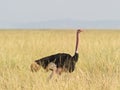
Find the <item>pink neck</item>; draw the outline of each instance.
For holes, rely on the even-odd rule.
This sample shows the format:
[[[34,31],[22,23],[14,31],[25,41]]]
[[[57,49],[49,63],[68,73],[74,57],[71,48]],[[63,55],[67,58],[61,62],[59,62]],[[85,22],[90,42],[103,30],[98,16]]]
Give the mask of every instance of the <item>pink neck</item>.
[[[79,39],[79,33],[81,32],[77,31],[76,38],[76,42],[75,53],[78,53],[78,49]]]

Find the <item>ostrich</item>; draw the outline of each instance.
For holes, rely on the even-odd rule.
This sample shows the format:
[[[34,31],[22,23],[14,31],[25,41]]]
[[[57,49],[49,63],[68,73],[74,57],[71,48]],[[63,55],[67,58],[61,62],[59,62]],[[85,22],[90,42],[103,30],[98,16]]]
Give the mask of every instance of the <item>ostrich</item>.
[[[61,75],[62,72],[68,72],[70,73],[74,71],[76,63],[78,60],[78,55],[79,57],[78,52],[79,37],[79,33],[83,31],[79,29],[78,28],[76,35],[76,41],[75,52],[73,56],[69,55],[71,54],[63,53],[59,53],[49,56],[36,60],[31,64],[31,71],[34,72],[38,71],[40,69],[40,65],[41,66],[47,71],[51,70],[52,72],[49,77],[49,79],[51,79],[55,73],[59,75]]]

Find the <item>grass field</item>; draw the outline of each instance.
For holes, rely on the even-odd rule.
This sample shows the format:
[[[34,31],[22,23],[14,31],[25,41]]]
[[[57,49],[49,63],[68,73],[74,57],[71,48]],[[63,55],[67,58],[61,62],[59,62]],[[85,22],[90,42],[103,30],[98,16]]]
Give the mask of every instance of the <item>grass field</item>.
[[[19,31],[15,30],[5,30],[7,31],[1,30],[0,33],[0,90],[120,90],[120,30],[87,30],[80,34],[79,56],[79,60],[76,66],[76,68],[74,72],[70,74],[68,73],[64,73],[60,76],[56,76],[51,80],[48,83],[47,78],[51,72],[47,72],[42,69],[38,72],[33,74],[30,70],[30,65],[33,61],[42,57],[57,53],[62,52],[68,53],[72,55],[74,54],[75,42],[75,36],[76,32],[73,30],[40,30],[23,30]]]

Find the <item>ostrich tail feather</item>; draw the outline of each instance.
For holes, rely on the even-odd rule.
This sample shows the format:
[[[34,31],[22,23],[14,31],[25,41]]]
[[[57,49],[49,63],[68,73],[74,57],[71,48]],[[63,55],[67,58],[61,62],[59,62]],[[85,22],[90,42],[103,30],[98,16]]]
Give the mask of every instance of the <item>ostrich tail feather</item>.
[[[31,67],[31,71],[33,72],[37,72],[40,68],[40,64],[39,66],[36,62],[33,62],[30,67]]]

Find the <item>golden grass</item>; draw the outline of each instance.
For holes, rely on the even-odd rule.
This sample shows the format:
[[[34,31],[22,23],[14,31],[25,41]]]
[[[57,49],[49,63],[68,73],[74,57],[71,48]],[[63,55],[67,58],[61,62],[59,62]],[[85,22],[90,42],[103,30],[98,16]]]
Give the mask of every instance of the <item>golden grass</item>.
[[[58,30],[60,31],[54,30],[40,30],[42,31],[36,30],[32,30],[28,31],[24,30],[20,31],[15,30],[11,31],[7,30],[5,31],[1,30],[0,33],[0,90],[120,90],[120,31],[118,30],[106,30],[99,31],[95,30],[89,31],[84,31],[84,32],[80,34],[79,56],[79,60],[76,66],[76,68],[74,72],[70,74],[66,73],[64,73],[60,76],[55,76],[51,81],[47,82],[47,77],[49,76],[50,72],[46,72],[42,69],[38,72],[33,74],[30,70],[30,64],[35,60],[45,56],[61,52],[66,52],[72,55],[74,54],[75,42],[75,36],[76,32],[73,30]],[[55,80],[57,77],[57,81]]]

